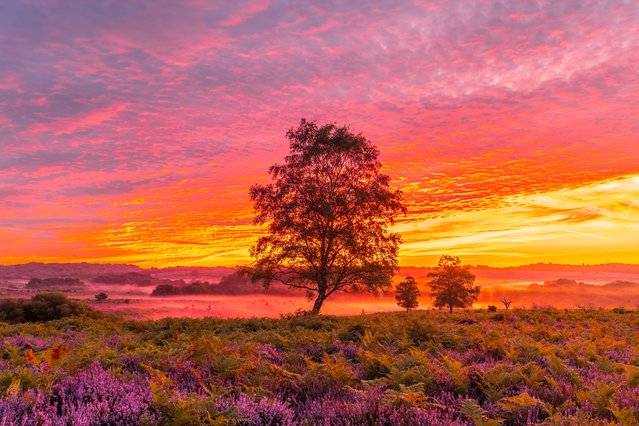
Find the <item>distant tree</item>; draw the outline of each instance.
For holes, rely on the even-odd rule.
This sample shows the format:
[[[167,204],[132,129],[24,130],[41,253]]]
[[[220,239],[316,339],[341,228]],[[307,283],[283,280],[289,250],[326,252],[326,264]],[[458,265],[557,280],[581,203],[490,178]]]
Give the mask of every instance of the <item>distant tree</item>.
[[[508,310],[512,303],[512,301],[510,298],[506,297],[502,297],[500,301],[504,306],[506,311]]]
[[[251,266],[243,269],[254,283],[260,283],[267,287],[274,282],[280,282],[288,286],[306,290],[310,297],[315,297],[312,313],[318,313],[326,299],[337,291],[368,290],[374,292],[389,287],[394,272],[398,266],[397,259],[400,236],[388,230],[398,213],[405,212],[401,191],[390,188],[390,177],[380,172],[379,150],[361,134],[352,134],[347,127],[339,127],[334,124],[319,125],[315,122],[302,119],[298,127],[289,129],[286,135],[290,143],[290,153],[285,157],[284,164],[271,165],[269,172],[273,182],[265,185],[252,185],[250,195],[256,214],[254,224],[268,224],[268,233],[260,238],[250,251],[255,260]]]
[[[436,270],[427,275],[432,278],[429,284],[432,290],[431,294],[435,299],[434,306],[439,307],[449,306],[449,312],[452,312],[454,307],[458,307],[462,308],[470,306],[476,301],[480,291],[480,286],[474,286],[475,277],[470,271],[468,266],[461,266],[461,262],[460,258],[455,256],[443,255],[439,260]]]
[[[420,294],[415,280],[412,276],[408,276],[405,280],[399,283],[396,289],[396,293],[395,297],[399,306],[406,309],[407,311],[418,307],[419,303],[417,299]]]
[[[495,312],[497,311],[497,307],[494,305],[488,305],[487,310],[489,312]]]
[[[154,281],[153,277],[149,275],[144,273],[134,272],[127,272],[129,273],[115,274],[109,274],[101,275],[94,277],[92,281],[95,283],[108,284],[130,284],[140,286],[148,286],[153,285]]]
[[[183,294],[180,288],[172,285],[166,284],[160,284],[162,285],[158,285],[151,293],[151,296],[170,296]]]
[[[95,297],[98,302],[102,302],[108,299],[108,294],[104,292],[101,292],[97,294],[96,293]]]

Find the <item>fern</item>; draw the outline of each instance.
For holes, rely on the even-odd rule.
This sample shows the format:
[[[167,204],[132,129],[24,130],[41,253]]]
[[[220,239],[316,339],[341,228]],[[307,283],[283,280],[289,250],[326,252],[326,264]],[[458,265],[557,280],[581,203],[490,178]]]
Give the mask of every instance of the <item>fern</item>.
[[[503,424],[503,419],[491,419],[486,416],[486,411],[473,399],[467,399],[460,404],[460,409],[465,416],[474,423],[475,426],[498,426]]]
[[[482,392],[490,401],[495,402],[502,398],[508,387],[519,380],[519,376],[514,376],[508,371],[510,367],[499,366],[480,374],[480,379],[477,384]]]
[[[598,382],[590,389],[577,392],[577,398],[581,403],[590,402],[599,415],[606,415],[609,411],[612,402],[612,398],[614,394],[620,386],[619,384],[613,384],[602,382]]]
[[[546,410],[546,407],[543,401],[531,396],[526,392],[522,393],[522,394],[515,396],[503,398],[498,401],[498,405],[500,409],[507,413],[515,413],[528,410],[539,407]]]
[[[628,386],[634,387],[639,386],[639,368],[638,368],[634,366],[627,366],[626,369],[628,378],[627,381]]]
[[[376,342],[377,344],[377,339],[375,335],[368,329],[365,329],[364,332],[363,336],[361,337],[361,341],[362,345],[364,348],[368,348],[372,347]]]
[[[21,387],[21,380],[17,378],[14,378],[11,383],[6,390],[6,395],[9,396],[17,397],[20,391]]]
[[[610,405],[609,409],[621,426],[638,426],[639,422],[636,417],[634,411],[633,407],[628,407],[621,409],[613,402]]]
[[[456,388],[456,392],[461,393],[465,393],[467,389],[468,385],[466,378],[468,367],[463,366],[462,363],[450,357],[443,355],[442,358],[441,363],[453,380],[455,384]]]
[[[168,378],[166,374],[146,364],[141,364],[142,366],[151,376],[149,380],[149,386],[155,402],[161,406],[168,406],[170,403],[170,395],[173,395],[170,391],[170,385],[172,384],[172,380]]]

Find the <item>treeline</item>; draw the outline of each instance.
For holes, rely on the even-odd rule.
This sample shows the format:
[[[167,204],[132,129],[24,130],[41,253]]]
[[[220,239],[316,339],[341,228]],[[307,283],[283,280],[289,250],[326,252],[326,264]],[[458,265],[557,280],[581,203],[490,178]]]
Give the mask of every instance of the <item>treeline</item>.
[[[85,303],[67,298],[63,293],[55,292],[49,293],[41,293],[36,295],[29,300],[19,299],[5,299],[0,301],[0,322],[14,323],[31,322],[43,322],[73,316],[80,316],[87,315],[93,317],[101,315],[89,307]]]
[[[96,276],[91,280],[95,283],[104,284],[118,284],[125,285],[148,286],[153,285],[156,281],[153,277],[145,273],[133,272],[127,272],[129,273],[115,274],[105,274]]]
[[[42,279],[38,278],[32,278],[25,287],[28,289],[40,290],[45,289],[82,289],[86,287],[85,283],[81,280],[77,278],[65,277],[59,277],[57,278],[46,278]]]
[[[207,294],[212,295],[236,295],[263,294],[265,293],[279,295],[299,295],[301,291],[281,286],[272,286],[268,289],[253,284],[247,279],[236,273],[225,276],[219,283],[212,283],[204,281],[195,281],[191,283],[182,285],[168,284],[162,284],[157,286],[150,295],[153,296],[166,296],[189,295]]]
[[[181,286],[185,285],[185,281],[183,280],[160,279],[144,273],[132,272],[121,274],[106,274],[97,276],[92,279],[93,284],[122,285],[130,285],[144,287],[162,285]]]

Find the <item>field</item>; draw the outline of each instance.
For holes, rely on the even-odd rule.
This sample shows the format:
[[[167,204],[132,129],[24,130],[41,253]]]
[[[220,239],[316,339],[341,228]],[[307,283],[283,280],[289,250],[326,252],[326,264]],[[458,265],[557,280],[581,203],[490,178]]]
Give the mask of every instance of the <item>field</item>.
[[[132,321],[110,315],[71,317],[42,323],[0,324],[0,424],[76,424],[131,424],[352,425],[421,425],[610,424],[635,425],[639,416],[639,312],[622,310],[539,310],[483,311],[446,313],[430,311],[398,312],[343,317],[327,316],[286,316],[279,319],[165,319],[157,321]]]

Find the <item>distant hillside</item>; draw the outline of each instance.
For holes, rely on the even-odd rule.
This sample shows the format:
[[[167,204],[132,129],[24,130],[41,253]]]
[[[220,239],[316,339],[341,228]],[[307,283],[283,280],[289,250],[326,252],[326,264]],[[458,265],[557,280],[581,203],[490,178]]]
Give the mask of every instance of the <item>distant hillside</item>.
[[[97,277],[133,274],[144,274],[160,279],[181,279],[185,278],[202,279],[217,281],[224,276],[234,272],[234,268],[226,267],[186,267],[152,268],[145,269],[134,265],[122,264],[63,263],[39,263],[36,262],[18,265],[0,265],[0,278],[11,279],[30,279],[35,277],[41,278],[74,277],[92,281]]]
[[[181,279],[208,280],[217,281],[223,277],[232,273],[236,270],[230,267],[194,267],[178,266],[180,267],[158,268],[153,268],[145,269],[145,272],[157,278],[170,279]]]
[[[576,265],[537,264],[501,268],[486,266],[472,266],[471,271],[476,275],[477,283],[483,286],[491,286],[510,285],[514,283],[525,285],[529,283],[551,281],[555,280],[559,277],[579,281],[601,284],[617,281],[639,281],[639,265],[631,264]],[[433,269],[425,267],[412,267],[401,267],[395,278],[396,281],[402,280],[405,276],[410,275],[414,276],[420,285],[426,283],[428,279],[427,275]]]
[[[293,296],[303,294],[301,290],[285,286],[278,283],[274,283],[267,289],[262,286],[251,283],[248,279],[243,277],[236,273],[232,273],[223,277],[219,283],[214,283],[195,281],[188,284],[182,282],[182,285],[170,284],[162,284],[157,286],[150,295],[153,296],[164,296],[187,295],[206,294],[229,295],[266,294],[275,295],[282,295]]]
[[[135,265],[119,264],[63,263],[56,264],[29,263],[20,265],[0,266],[0,279],[19,279],[69,277],[78,278],[87,282],[95,282],[96,278],[108,285],[130,283],[128,277],[139,275],[140,280],[133,280],[132,285],[148,285],[173,284],[169,281],[183,280],[187,283],[195,281],[205,281],[211,283],[219,283],[223,277],[233,273],[235,269],[228,267],[198,267],[182,266],[166,268],[141,268]],[[547,264],[542,263],[522,266],[500,268],[487,266],[474,266],[470,268],[477,277],[477,284],[481,285],[484,293],[492,288],[511,288],[518,287],[522,289],[531,283],[551,282],[561,278],[600,286],[604,284],[621,291],[634,288],[626,283],[639,282],[639,265],[631,264],[571,265]],[[404,266],[399,271],[394,280],[398,282],[408,275],[414,276],[422,290],[427,291],[428,274],[433,268]],[[536,289],[542,291],[550,291],[551,287]],[[104,281],[104,277],[116,278]],[[145,284],[140,284],[141,279]]]
[[[639,282],[623,281],[614,281],[600,285],[563,278],[547,281],[541,284],[533,283],[521,288],[494,287],[483,289],[479,297],[479,303],[493,303],[498,302],[504,297],[513,301],[515,306],[527,306],[538,305],[545,306],[550,305],[561,308],[574,308],[578,306],[609,307],[623,306],[633,308],[639,305]]]
[[[52,278],[64,276],[69,276],[81,278],[86,278],[102,274],[115,274],[133,272],[143,272],[144,270],[138,266],[122,264],[102,264],[80,263],[30,263],[26,264],[4,266],[0,264],[0,277],[5,278],[16,278],[29,279],[33,277],[46,278]]]
[[[124,285],[147,286],[154,285],[154,278],[149,274],[138,272],[126,272],[128,273],[114,274],[106,274],[95,276],[97,277],[92,278],[92,282],[100,284],[117,284]]]
[[[595,291],[599,293],[608,291],[613,292],[617,292],[620,290],[639,292],[639,282],[623,281],[615,281],[601,285],[596,285],[564,278],[560,278],[552,281],[547,281],[542,284],[532,283],[527,288],[528,291],[537,291],[550,290],[554,291],[559,290],[567,290],[574,291],[578,290],[583,291]]]
[[[86,289],[86,284],[79,279],[75,278],[62,277],[60,278],[47,278],[43,279],[35,278],[31,279],[26,286],[27,289],[36,290],[45,290],[68,291],[74,291]]]

